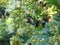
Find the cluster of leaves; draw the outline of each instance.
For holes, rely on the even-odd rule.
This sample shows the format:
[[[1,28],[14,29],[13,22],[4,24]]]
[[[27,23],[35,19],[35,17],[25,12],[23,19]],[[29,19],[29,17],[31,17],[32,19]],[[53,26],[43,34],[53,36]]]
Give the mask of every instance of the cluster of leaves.
[[[59,42],[60,42],[60,16],[59,15],[60,15],[60,10],[58,8],[59,8],[59,3],[56,2],[56,0],[3,0],[0,3],[1,6],[3,5],[4,6],[4,4],[7,4],[5,5],[6,9],[5,10],[8,11],[11,14],[8,16],[5,17],[4,20],[2,18],[0,19],[0,42],[1,42],[1,45],[2,45],[2,42],[4,43],[4,45],[9,45],[8,43],[10,43],[10,45],[59,45],[60,44]],[[32,17],[31,21],[32,21],[32,24],[31,23],[27,23],[27,20],[28,20],[28,16]],[[44,24],[44,29],[42,24],[47,19],[49,20],[47,22],[45,22],[45,24]],[[36,28],[35,25],[36,25],[36,21],[38,21],[39,19],[40,23],[39,22],[37,22],[38,26]],[[4,43],[4,41],[1,42],[1,40],[5,40],[6,41],[7,40],[7,44],[6,44],[6,42]],[[1,13],[3,12],[0,11]],[[0,15],[1,15],[1,14]],[[3,15],[2,15],[3,16]],[[48,18],[47,18],[48,17]],[[50,17],[50,18],[49,17]]]

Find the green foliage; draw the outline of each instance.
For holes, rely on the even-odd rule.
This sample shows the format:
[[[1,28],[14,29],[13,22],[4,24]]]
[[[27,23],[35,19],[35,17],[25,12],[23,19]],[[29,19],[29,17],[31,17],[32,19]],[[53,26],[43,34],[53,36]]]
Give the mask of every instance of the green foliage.
[[[2,43],[5,43],[1,41],[1,40],[5,40],[3,39],[7,40],[7,39],[10,41],[4,42],[6,43],[4,45],[9,45],[10,42],[10,45],[28,45],[30,43],[33,45],[60,45],[59,41],[60,43],[60,15],[59,17],[60,13],[59,11],[60,9],[58,9],[59,7],[59,3],[55,1],[58,1],[56,0],[22,0],[18,1],[14,0],[1,0],[0,3],[0,7],[4,6],[5,7],[7,8],[5,10],[9,12],[10,13],[9,18],[7,15],[3,20],[1,17],[0,22],[0,43],[2,45]],[[33,23],[32,26],[29,22],[28,24],[27,21],[28,16],[27,18],[28,15],[32,17],[32,18],[36,20],[34,21]],[[47,19],[47,17],[50,17],[48,22],[45,22],[44,29],[42,23],[45,21],[42,19]],[[41,21],[39,25],[40,26],[35,27],[35,25],[33,25],[33,24],[36,24],[36,22],[34,22],[38,20],[40,20]]]

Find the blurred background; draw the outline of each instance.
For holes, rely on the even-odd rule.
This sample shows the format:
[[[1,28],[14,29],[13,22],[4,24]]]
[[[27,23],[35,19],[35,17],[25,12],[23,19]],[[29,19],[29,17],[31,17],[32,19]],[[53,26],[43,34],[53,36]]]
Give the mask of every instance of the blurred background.
[[[0,45],[60,45],[60,0],[0,0]]]

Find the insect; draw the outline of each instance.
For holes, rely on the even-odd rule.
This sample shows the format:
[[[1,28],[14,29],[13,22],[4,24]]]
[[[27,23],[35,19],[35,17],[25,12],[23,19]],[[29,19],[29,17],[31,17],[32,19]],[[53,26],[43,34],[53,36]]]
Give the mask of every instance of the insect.
[[[36,20],[30,16],[29,15],[27,19],[27,23],[28,23],[36,27],[40,26],[40,25],[44,28],[46,23],[50,22],[49,21],[50,16],[49,18],[47,15],[45,19],[44,17],[42,20]]]
[[[34,26],[35,26],[35,19],[30,16],[27,16],[27,23],[29,23]]]

